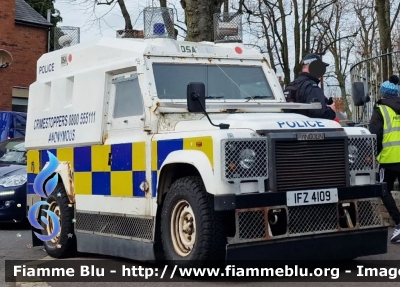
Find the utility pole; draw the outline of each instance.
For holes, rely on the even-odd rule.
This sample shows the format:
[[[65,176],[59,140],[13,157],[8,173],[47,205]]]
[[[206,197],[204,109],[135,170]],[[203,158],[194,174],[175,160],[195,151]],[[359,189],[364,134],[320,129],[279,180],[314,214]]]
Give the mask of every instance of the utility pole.
[[[51,42],[51,28],[49,28],[48,35],[48,52],[50,52]],[[50,24],[51,22],[51,9],[48,9],[47,12],[47,20]]]

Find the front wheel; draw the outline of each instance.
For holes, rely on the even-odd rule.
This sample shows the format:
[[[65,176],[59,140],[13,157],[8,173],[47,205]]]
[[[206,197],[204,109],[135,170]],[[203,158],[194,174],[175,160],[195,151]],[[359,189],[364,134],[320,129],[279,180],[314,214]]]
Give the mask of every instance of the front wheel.
[[[65,188],[62,184],[58,184],[55,189],[47,199],[47,201],[50,205],[43,208],[48,210],[56,215],[60,224],[60,230],[54,238],[48,241],[43,241],[45,249],[50,256],[54,258],[62,258],[71,257],[76,254],[76,240],[74,232],[74,208],[72,204],[70,204]],[[44,226],[44,230],[42,230],[42,235],[48,235],[53,233],[54,229],[54,223],[47,211],[45,216],[48,224]]]
[[[213,196],[207,193],[201,178],[197,176],[191,176],[177,179],[171,186],[167,194],[162,208],[161,225],[161,233],[162,243],[166,259],[171,262],[178,263],[182,266],[203,265],[208,261],[213,260],[223,260],[225,255],[226,239],[223,226],[221,220],[213,207]]]

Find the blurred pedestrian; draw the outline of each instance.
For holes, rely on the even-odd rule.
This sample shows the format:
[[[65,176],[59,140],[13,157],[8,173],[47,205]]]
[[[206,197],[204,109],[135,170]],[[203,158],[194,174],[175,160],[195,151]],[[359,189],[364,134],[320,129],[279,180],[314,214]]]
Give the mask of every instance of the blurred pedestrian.
[[[379,175],[380,173],[380,181],[387,182],[387,191],[383,194],[382,199],[383,203],[391,217],[396,224],[394,232],[391,238],[391,243],[396,243],[400,242],[400,213],[392,194],[396,178],[400,179],[400,100],[398,88],[399,78],[394,75],[381,85],[380,92],[381,100],[378,101],[375,107],[370,121],[369,128],[370,132],[377,135],[377,149],[378,155],[377,159],[380,166]]]

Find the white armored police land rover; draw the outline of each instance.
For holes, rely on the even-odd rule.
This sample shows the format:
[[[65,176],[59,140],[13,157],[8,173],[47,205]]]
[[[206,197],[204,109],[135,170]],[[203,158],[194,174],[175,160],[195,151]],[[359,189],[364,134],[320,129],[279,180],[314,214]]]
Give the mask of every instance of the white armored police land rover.
[[[153,8],[144,10],[145,24],[144,39],[122,38],[102,38],[93,42],[75,45],[43,55],[39,60],[37,78],[30,88],[26,141],[28,151],[29,196],[40,200],[33,189],[35,179],[52,161],[57,163],[49,174],[58,174],[58,183],[51,195],[45,198],[49,205],[40,206],[57,215],[61,228],[59,233],[49,213],[37,211],[48,219],[47,225],[37,216],[44,230],[33,228],[38,234],[55,235],[53,239],[38,243],[34,234],[35,244],[44,244],[48,255],[59,258],[69,256],[77,251],[110,255],[140,260],[156,260],[160,254],[170,261],[178,260],[202,262],[217,259],[348,259],[387,252],[387,229],[380,211],[380,196],[386,185],[376,182],[376,138],[365,128],[343,127],[334,121],[310,118],[297,114],[295,110],[319,108],[321,103],[301,104],[287,103],[277,78],[266,59],[258,52],[243,46],[240,21],[234,18],[224,23],[224,17],[215,17],[215,43],[205,42],[197,43],[178,41],[169,36],[170,25],[168,9]]]

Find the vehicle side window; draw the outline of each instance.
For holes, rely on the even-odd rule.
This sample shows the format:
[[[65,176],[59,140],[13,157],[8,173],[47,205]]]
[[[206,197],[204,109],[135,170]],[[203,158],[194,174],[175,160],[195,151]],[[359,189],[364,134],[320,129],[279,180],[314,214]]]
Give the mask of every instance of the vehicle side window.
[[[119,118],[126,117],[143,115],[143,103],[139,84],[138,79],[136,74],[132,74],[129,78],[117,78],[112,81],[115,86],[115,98],[113,114],[113,118]]]

